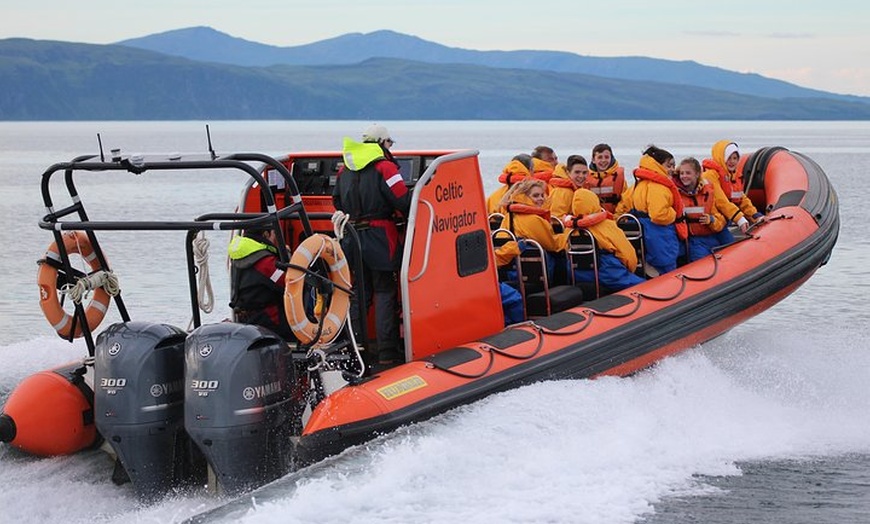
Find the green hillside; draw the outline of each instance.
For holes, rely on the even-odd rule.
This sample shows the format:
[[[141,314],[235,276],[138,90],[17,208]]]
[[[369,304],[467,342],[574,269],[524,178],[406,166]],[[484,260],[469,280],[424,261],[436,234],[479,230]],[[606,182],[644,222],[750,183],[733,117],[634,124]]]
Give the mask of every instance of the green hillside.
[[[692,119],[861,120],[870,118],[870,105],[826,99],[775,100],[694,87],[610,79],[578,74],[480,67],[476,65],[430,64],[398,59],[374,59],[355,65],[246,67],[199,62],[131,48],[20,39],[0,39],[0,120],[177,120],[200,119],[524,119],[570,120],[597,119]]]

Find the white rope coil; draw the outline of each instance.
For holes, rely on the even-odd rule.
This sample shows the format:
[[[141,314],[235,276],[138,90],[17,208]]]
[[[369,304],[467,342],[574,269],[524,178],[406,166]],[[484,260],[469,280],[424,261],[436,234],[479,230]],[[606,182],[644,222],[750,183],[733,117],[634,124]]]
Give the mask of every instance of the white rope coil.
[[[74,284],[67,284],[61,287],[60,292],[67,295],[75,304],[80,304],[90,291],[101,287],[111,296],[115,296],[119,294],[120,290],[119,282],[117,277],[114,273],[102,270],[99,270],[88,276],[80,279]]]
[[[197,286],[198,288],[198,301],[201,310],[206,313],[211,313],[214,306],[214,295],[210,277],[208,262],[209,255],[208,250],[210,243],[201,230],[193,241],[193,246],[194,262],[197,268],[198,278]]]
[[[214,305],[214,295],[210,277],[210,273],[208,262],[209,255],[208,250],[210,244],[209,240],[205,237],[204,232],[200,231],[192,242],[192,247],[194,259],[194,263],[197,270],[197,300],[200,310],[208,314],[212,312]],[[194,323],[194,318],[191,317],[187,330],[192,331]]]
[[[333,225],[335,237],[340,240],[344,238],[345,227],[350,218],[350,216],[339,210],[336,210],[333,214],[331,218]]]

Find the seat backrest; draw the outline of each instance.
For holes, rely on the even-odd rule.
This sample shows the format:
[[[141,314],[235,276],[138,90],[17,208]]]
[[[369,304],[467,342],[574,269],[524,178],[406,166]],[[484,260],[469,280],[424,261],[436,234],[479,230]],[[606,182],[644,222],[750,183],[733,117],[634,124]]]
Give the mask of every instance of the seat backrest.
[[[598,257],[597,246],[595,238],[591,232],[583,228],[578,228],[571,231],[569,238],[568,254],[572,269],[572,279],[574,275],[574,269],[581,270],[588,270],[592,272],[594,277],[595,298],[600,298],[600,290],[598,270]]]
[[[522,296],[525,310],[525,296],[522,284],[522,268],[518,257],[514,257],[510,263],[498,267],[498,277],[499,281],[507,284],[520,291]],[[496,252],[510,242],[518,243],[517,237],[510,230],[499,228],[492,231],[491,235],[493,247]]]
[[[627,213],[619,216],[616,222],[618,227],[625,233],[626,237],[635,249],[638,262],[636,274],[643,276],[645,263],[645,251],[643,241],[643,227],[637,216]]]
[[[497,252],[511,242],[518,243],[517,237],[509,230],[501,228],[491,231],[491,237],[493,248]],[[510,263],[499,267],[499,280],[504,281],[504,271],[512,269],[519,271],[519,260],[515,257]],[[499,259],[498,255],[495,259]]]
[[[542,246],[536,241],[532,239],[520,239],[520,256],[518,257],[521,274],[520,281],[524,296],[542,291],[546,293],[549,291],[549,279],[548,275],[546,253]]]
[[[559,219],[555,217],[551,217],[550,221],[554,234],[558,235],[563,233],[565,229],[563,223]]]
[[[570,285],[552,285],[548,273],[548,266],[547,253],[537,241],[530,239],[520,239],[521,251],[519,258],[522,271],[522,289],[524,296],[527,318],[533,318],[546,316],[580,305],[585,297],[581,288]]]
[[[490,214],[489,214],[488,218],[489,222],[490,231],[494,231],[500,228],[505,216],[501,213],[495,212]]]
[[[543,295],[543,310],[548,312],[550,301],[546,254],[543,248],[537,241],[530,239],[520,239],[520,255],[517,260],[521,270],[520,282],[520,288],[524,303],[526,318],[530,318],[544,314],[541,310],[541,299]],[[530,307],[532,300],[539,305],[535,308]]]

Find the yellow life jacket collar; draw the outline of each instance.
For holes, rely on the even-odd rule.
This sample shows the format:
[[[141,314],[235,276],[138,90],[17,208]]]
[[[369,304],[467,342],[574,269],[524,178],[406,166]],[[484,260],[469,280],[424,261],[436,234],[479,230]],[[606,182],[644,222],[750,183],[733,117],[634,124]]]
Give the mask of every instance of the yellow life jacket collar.
[[[380,144],[369,142],[361,143],[344,136],[343,143],[343,160],[346,167],[352,171],[358,171],[375,161],[384,158],[384,152]]]

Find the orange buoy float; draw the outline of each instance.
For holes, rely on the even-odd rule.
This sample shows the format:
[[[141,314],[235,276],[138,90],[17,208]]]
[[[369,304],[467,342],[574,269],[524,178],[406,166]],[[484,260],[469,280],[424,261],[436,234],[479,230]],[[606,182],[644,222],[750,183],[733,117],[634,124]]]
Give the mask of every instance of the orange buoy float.
[[[349,267],[345,256],[337,240],[322,234],[314,234],[303,241],[296,249],[290,259],[291,264],[300,268],[307,268],[320,258],[329,266],[328,274],[331,281],[338,286],[333,294],[327,311],[322,317],[323,326],[307,317],[303,300],[303,291],[306,273],[301,269],[293,267],[288,268],[285,278],[285,290],[284,297],[285,313],[289,326],[298,339],[304,344],[315,342],[326,345],[335,338],[343,326],[349,310],[350,296],[348,290],[351,286]]]
[[[39,456],[53,456],[70,454],[96,445],[100,437],[94,423],[93,404],[93,391],[84,381],[81,362],[50,370],[41,371],[23,380],[9,397],[0,416],[0,440],[26,452]]]
[[[82,336],[83,332],[80,322],[73,331],[72,327],[74,323],[72,316],[63,309],[60,303],[57,286],[57,278],[58,270],[56,266],[50,263],[42,262],[37,277],[40,296],[40,306],[45,317],[61,337],[68,338],[77,338]],[[87,234],[82,231],[68,231],[63,233],[63,240],[66,252],[70,254],[79,254],[94,272],[102,269]],[[94,330],[103,319],[109,306],[110,294],[104,289],[100,287],[95,289],[92,299],[85,309],[85,314],[89,329]],[[49,246],[44,258],[60,262],[60,257],[58,247],[56,241]]]

